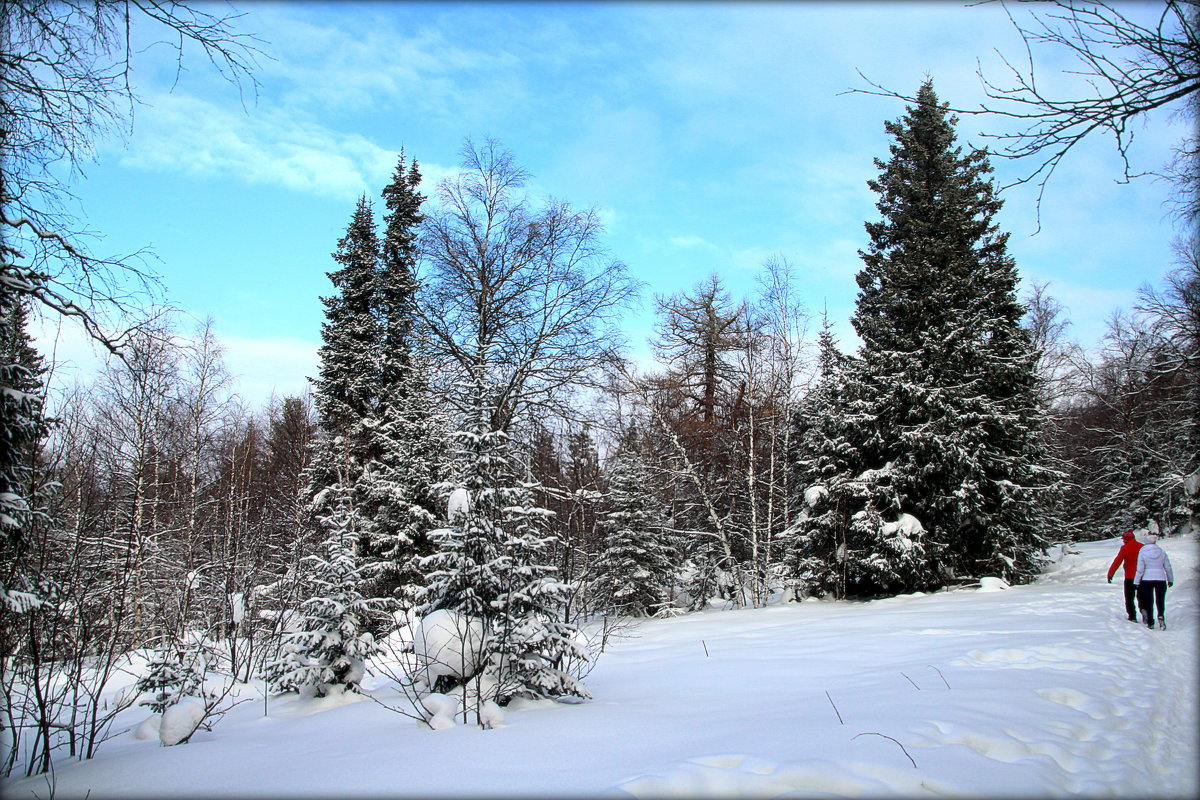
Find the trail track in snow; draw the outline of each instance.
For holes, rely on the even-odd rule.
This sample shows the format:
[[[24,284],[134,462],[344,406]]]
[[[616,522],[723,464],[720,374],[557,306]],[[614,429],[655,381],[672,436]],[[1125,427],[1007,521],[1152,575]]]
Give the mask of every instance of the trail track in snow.
[[[855,649],[885,649],[892,654],[890,668],[863,675],[862,692],[883,704],[856,703],[835,690],[849,730],[878,732],[871,761],[865,764],[852,745],[862,733],[848,739],[841,759],[777,762],[740,751],[688,759],[662,771],[628,781],[621,788],[634,797],[922,796],[944,794],[981,797],[1082,795],[1104,797],[1195,797],[1200,786],[1197,741],[1197,567],[1195,539],[1163,541],[1174,562],[1177,582],[1168,594],[1168,631],[1153,630],[1125,620],[1119,586],[1103,580],[1118,542],[1100,542],[1074,546],[1035,584],[967,597],[960,592],[894,598],[858,605],[847,603],[797,632],[815,653],[835,652],[848,646],[837,634],[863,628]],[[893,615],[892,633],[909,641],[884,647],[874,640],[887,635],[854,619],[864,614]],[[890,671],[904,681],[881,693],[871,685]],[[833,680],[824,670],[809,670],[808,679]],[[907,626],[909,616],[940,627]],[[916,763],[915,772],[902,769],[907,757]],[[843,680],[853,674],[848,658]]]

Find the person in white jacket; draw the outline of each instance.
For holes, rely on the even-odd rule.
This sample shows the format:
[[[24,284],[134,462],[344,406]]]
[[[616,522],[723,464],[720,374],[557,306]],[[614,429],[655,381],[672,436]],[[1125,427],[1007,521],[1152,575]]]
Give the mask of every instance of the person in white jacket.
[[[1138,604],[1142,612],[1144,622],[1149,628],[1154,629],[1153,605],[1157,606],[1157,619],[1160,629],[1165,629],[1165,597],[1167,588],[1173,586],[1173,572],[1169,558],[1163,549],[1157,545],[1157,536],[1151,533],[1146,536],[1146,544],[1139,550],[1136,570],[1133,582],[1137,588]]]

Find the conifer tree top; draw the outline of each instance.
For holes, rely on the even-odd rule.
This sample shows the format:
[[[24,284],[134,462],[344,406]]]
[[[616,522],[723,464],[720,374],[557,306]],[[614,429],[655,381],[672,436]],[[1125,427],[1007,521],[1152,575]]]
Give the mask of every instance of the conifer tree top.
[[[865,266],[857,276],[860,294],[853,324],[865,343],[873,341],[881,348],[903,350],[916,346],[912,340],[919,329],[947,330],[980,299],[976,280],[1000,280],[999,295],[1015,284],[1015,271],[1006,251],[1007,234],[1000,233],[994,219],[1002,205],[989,174],[993,171],[985,151],[973,148],[964,156],[955,132],[956,119],[937,96],[929,79],[920,87],[915,104],[898,120],[885,122],[885,129],[893,138],[888,162],[875,159],[881,174],[867,185],[877,193],[881,221],[865,223],[870,242],[860,254]]]

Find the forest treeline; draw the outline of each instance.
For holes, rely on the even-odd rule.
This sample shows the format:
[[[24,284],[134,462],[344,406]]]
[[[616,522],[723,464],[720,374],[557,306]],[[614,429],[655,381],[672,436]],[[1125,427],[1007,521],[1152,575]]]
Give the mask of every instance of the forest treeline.
[[[881,218],[867,223],[853,324],[861,343],[852,354],[805,302],[803,276],[781,256],[764,265],[755,295],[736,298],[715,274],[676,294],[655,296],[654,365],[635,366],[621,347],[620,316],[639,300],[636,285],[606,248],[597,211],[529,196],[524,171],[498,142],[465,145],[462,166],[425,198],[418,163],[403,153],[377,201],[362,197],[333,253],[318,372],[310,393],[251,408],[238,400],[211,322],[185,331],[164,315],[142,325],[93,381],[46,394],[47,365],[31,343],[26,304],[10,302],[1,327],[7,415],[3,492],[23,500],[8,507],[4,581],[2,686],[10,750],[3,772],[48,770],[55,754],[89,758],[109,734],[115,713],[138,701],[161,713],[187,695],[204,700],[196,725],[212,724],[222,701],[202,686],[213,669],[243,682],[261,678],[276,692],[356,688],[370,659],[392,631],[442,611],[479,635],[472,666],[447,677],[476,687],[476,722],[515,697],[587,696],[582,680],[597,646],[582,634],[596,620],[821,597],[860,598],[958,587],[992,575],[1016,584],[1034,579],[1055,544],[1108,537],[1139,524],[1170,534],[1197,527],[1197,453],[1200,449],[1200,249],[1188,239],[1160,289],[1143,289],[1136,306],[1113,316],[1099,348],[1072,343],[1067,314],[1043,285],[1018,298],[1019,273],[994,218],[1000,206],[986,152],[958,146],[952,116],[927,81],[902,117],[885,124],[895,143],[872,184]],[[101,691],[136,651],[148,660],[136,689],[114,707]]]

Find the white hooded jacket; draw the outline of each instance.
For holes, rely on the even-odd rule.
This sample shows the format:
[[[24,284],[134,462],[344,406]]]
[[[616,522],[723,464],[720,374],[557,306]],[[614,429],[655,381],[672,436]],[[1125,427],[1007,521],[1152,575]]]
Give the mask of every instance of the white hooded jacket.
[[[1170,561],[1164,550],[1155,543],[1150,543],[1143,546],[1139,552],[1136,571],[1133,581],[1136,586],[1143,580],[1173,582],[1173,573]]]

